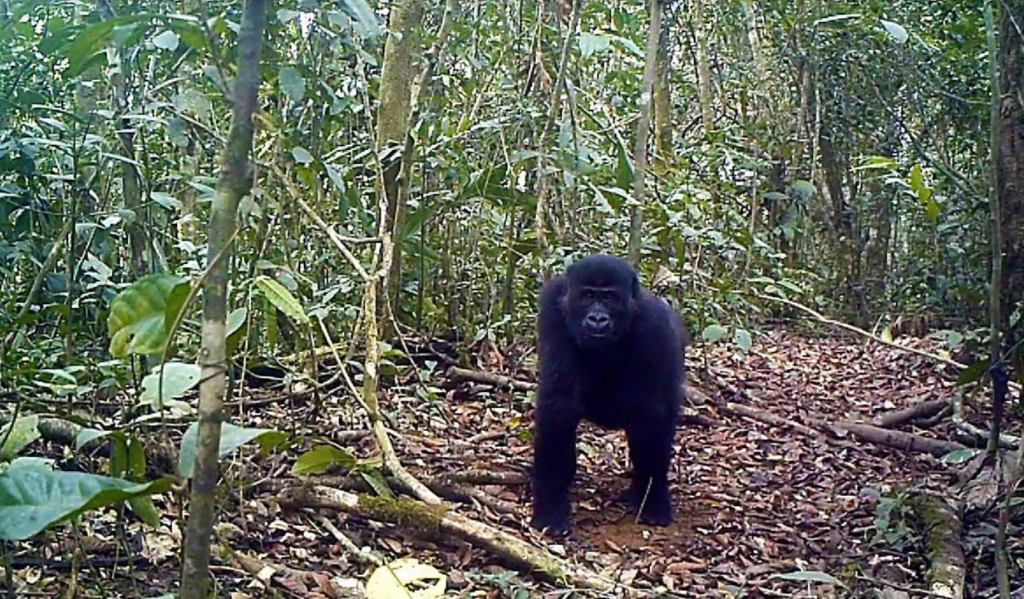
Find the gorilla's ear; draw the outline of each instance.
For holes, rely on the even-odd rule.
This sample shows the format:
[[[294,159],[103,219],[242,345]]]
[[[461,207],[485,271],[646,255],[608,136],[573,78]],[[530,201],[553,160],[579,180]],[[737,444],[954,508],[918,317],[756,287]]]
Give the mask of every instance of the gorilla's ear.
[[[632,276],[632,280],[631,291],[633,299],[639,299],[641,295],[641,289],[640,282],[638,274],[634,272]]]

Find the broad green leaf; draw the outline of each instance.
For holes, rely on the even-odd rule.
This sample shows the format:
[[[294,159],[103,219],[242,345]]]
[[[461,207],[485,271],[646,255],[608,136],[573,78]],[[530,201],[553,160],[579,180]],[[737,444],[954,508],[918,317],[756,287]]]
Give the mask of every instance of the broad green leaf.
[[[792,185],[793,192],[798,195],[800,199],[805,201],[812,197],[815,191],[815,185],[809,181],[803,180],[797,180]]]
[[[121,433],[89,428],[80,429],[75,438],[75,451],[80,451],[81,449],[97,439]]]
[[[633,164],[626,149],[622,143],[616,143],[617,151],[617,164],[615,173],[616,185],[622,190],[628,192],[631,190],[634,180],[635,173]]]
[[[247,308],[244,306],[234,310],[228,315],[226,329],[226,336],[229,337],[239,330],[245,323],[247,318],[248,312]]]
[[[734,335],[734,341],[743,351],[749,351],[753,345],[751,333],[746,330],[741,328],[736,328]]]
[[[293,20],[301,15],[301,13],[297,11],[285,9],[279,9],[277,12],[277,18],[280,23],[285,24]]]
[[[791,581],[812,582],[816,582],[846,587],[841,581],[826,573],[818,571],[800,571],[783,574],[777,574],[772,577]]]
[[[29,469],[34,469],[46,471],[52,471],[55,460],[47,458],[25,456],[16,458],[7,465],[6,473],[20,468]]]
[[[715,324],[706,327],[703,331],[703,339],[708,342],[716,342],[724,338],[727,331],[725,327]]]
[[[337,465],[347,471],[353,469],[356,464],[356,459],[351,453],[330,445],[321,445],[299,456],[292,469],[292,474],[319,474],[325,472],[332,466]]]
[[[299,104],[304,98],[306,82],[304,78],[298,70],[287,65],[279,70],[279,83],[282,90],[293,104]]]
[[[209,98],[203,93],[197,90],[191,89],[187,89],[178,94],[174,95],[171,100],[177,110],[183,113],[192,115],[202,121],[209,120],[212,114],[213,106]]]
[[[181,209],[183,205],[179,200],[172,195],[164,192],[151,192],[150,197],[152,200],[167,209],[176,211]]]
[[[957,386],[963,386],[979,381],[985,374],[988,368],[989,364],[987,360],[979,360],[962,371],[957,380]]]
[[[380,496],[390,498],[394,495],[380,471],[376,469],[367,471],[361,469],[359,472],[364,481]]]
[[[162,50],[174,51],[179,47],[180,40],[179,36],[174,31],[166,30],[153,38],[152,43],[158,48]]]
[[[165,492],[171,485],[171,479],[165,478],[145,483],[136,483],[121,479],[77,472],[49,471],[33,468],[16,468],[0,474],[0,540],[23,540],[29,538],[52,525],[90,510],[139,496]]]
[[[270,429],[246,428],[237,426],[226,422],[222,424],[219,448],[219,456],[224,457],[243,445],[255,440],[259,442],[264,452],[282,443],[288,437],[283,433]],[[189,478],[193,477],[195,461],[198,445],[198,423],[193,423],[186,431],[182,439],[178,465],[179,473],[184,477]]]
[[[302,147],[295,147],[290,151],[295,161],[303,166],[311,164],[314,160],[314,158],[308,150]]]
[[[353,19],[353,28],[358,35],[363,38],[375,37],[381,35],[383,31],[378,18],[376,14],[364,0],[341,0],[339,3],[341,8]]]
[[[974,456],[978,454],[980,450],[965,448],[950,452],[944,455],[941,460],[949,464],[958,464],[970,461]]]
[[[174,400],[182,396],[197,385],[201,378],[201,369],[200,365],[178,362],[169,362],[161,366],[154,367],[150,374],[145,377],[142,382],[143,390],[139,399],[140,404],[151,406],[155,410],[160,410],[166,407]],[[163,370],[162,395],[159,390],[160,384],[161,370]]]
[[[145,523],[153,528],[157,528],[160,523],[160,515],[154,504],[151,495],[139,495],[128,499],[127,502],[132,511]]]
[[[581,32],[579,40],[579,47],[582,57],[586,58],[592,55],[605,52],[610,48],[611,40],[608,36],[586,32]]]
[[[915,164],[912,168],[910,174],[910,186],[913,191],[918,192],[924,188],[924,181],[923,170],[920,164]]]
[[[146,355],[161,353],[167,343],[168,330],[165,324],[165,312],[172,294],[177,289],[188,286],[187,280],[182,278],[165,274],[157,274],[144,277],[116,296],[112,302],[108,319],[108,332],[111,338],[109,349],[114,357],[125,358],[131,353]]]
[[[41,436],[38,427],[38,415],[28,415],[20,418],[0,428],[0,440],[6,439],[3,446],[0,450],[0,461],[8,461],[13,459],[25,448]]]
[[[896,23],[882,19],[880,19],[883,29],[899,44],[904,44],[909,38],[909,34],[904,27]]]
[[[950,349],[955,350],[959,349],[963,343],[965,337],[960,332],[952,330],[941,331],[945,341],[950,348]]]
[[[90,26],[80,32],[71,43],[64,47],[64,55],[69,59],[69,66],[66,76],[74,77],[81,73],[88,65],[97,51],[110,39],[112,33],[117,26],[151,20],[155,16],[147,12],[134,15],[127,15],[105,20]]]
[[[625,50],[638,58],[644,58],[645,54],[636,43],[626,37],[616,36],[612,38],[614,42],[618,43]]]
[[[283,312],[298,324],[308,324],[308,318],[302,305],[285,287],[275,280],[265,275],[262,275],[256,278],[255,282],[264,295],[275,307]]]

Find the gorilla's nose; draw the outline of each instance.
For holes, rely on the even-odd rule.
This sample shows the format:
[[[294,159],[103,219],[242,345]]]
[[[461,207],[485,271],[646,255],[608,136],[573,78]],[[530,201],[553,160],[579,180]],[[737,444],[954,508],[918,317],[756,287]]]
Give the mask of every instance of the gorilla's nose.
[[[595,314],[591,313],[586,316],[585,322],[587,327],[591,332],[600,334],[606,332],[610,329],[611,321],[608,315],[599,313]]]

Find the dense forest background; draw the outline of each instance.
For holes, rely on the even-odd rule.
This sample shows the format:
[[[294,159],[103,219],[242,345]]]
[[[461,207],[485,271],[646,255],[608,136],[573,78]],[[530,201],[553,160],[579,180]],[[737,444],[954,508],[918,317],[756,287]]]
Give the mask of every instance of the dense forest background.
[[[409,596],[396,580],[430,579],[419,596],[531,596],[574,587],[602,593],[693,593],[697,596],[1012,596],[1024,576],[1019,498],[1024,256],[1024,1],[628,0],[364,0],[265,2],[0,0],[0,420],[0,527],[8,593],[201,597],[209,574],[213,536],[216,591],[291,596]],[[642,527],[554,546],[522,528],[529,443],[537,292],[545,280],[592,251],[629,257],[647,286],[677,307],[693,333],[692,386],[680,473],[728,459],[779,461],[760,444],[807,438],[804,464],[848,461],[827,507],[814,508],[842,540],[768,550],[756,529],[796,537],[808,476],[756,474],[736,509],[778,485],[793,502],[762,506],[784,527],[746,522],[729,541],[717,538],[710,505],[730,492],[679,474],[694,510],[645,563]],[[369,521],[461,539],[462,545],[379,537]],[[448,502],[469,504],[484,513],[441,515]],[[344,525],[317,520],[339,510],[351,515]],[[614,566],[591,551],[633,556]],[[311,542],[307,520],[330,542]]]

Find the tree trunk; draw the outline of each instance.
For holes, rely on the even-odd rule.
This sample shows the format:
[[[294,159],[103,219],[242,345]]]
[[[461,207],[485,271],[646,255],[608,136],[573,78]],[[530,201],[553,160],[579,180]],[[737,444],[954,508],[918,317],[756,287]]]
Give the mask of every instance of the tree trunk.
[[[248,0],[244,7],[238,45],[238,70],[233,93],[233,114],[230,131],[222,159],[222,170],[211,208],[207,274],[203,286],[202,377],[200,385],[198,443],[182,569],[181,599],[204,599],[208,596],[210,544],[215,512],[215,492],[219,475],[218,452],[220,442],[223,402],[226,386],[226,334],[227,290],[231,244],[236,228],[236,215],[239,201],[249,190],[252,184],[249,160],[253,136],[252,116],[255,110],[260,79],[260,57],[268,0]]]
[[[1024,0],[1008,0],[998,4],[1000,13],[999,32],[999,95],[1001,99],[998,116],[998,137],[996,185],[1001,212],[1000,220],[1003,254],[1002,307],[1001,326],[1005,329],[1008,319],[1024,296],[1024,39],[1019,28],[1024,22]]]
[[[640,110],[634,154],[634,171],[633,194],[636,203],[631,212],[627,257],[628,261],[635,266],[639,261],[641,245],[642,213],[645,191],[645,183],[644,179],[647,160],[647,146],[651,117],[651,99],[656,73],[662,16],[662,0],[650,0],[650,22],[647,43],[645,68],[643,77]]]
[[[695,22],[695,37],[697,41],[698,79],[699,94],[702,122],[705,135],[709,135],[713,129],[712,106],[712,88],[709,53],[705,23],[704,6],[704,0],[694,0]]]
[[[662,18],[657,56],[656,73],[653,90],[655,145],[656,150],[655,159],[660,164],[672,164],[673,124],[673,110],[671,88],[671,57],[669,51],[669,37],[670,31]]]
[[[129,239],[130,258],[129,263],[133,277],[140,278],[147,273],[145,256],[146,242],[145,232],[139,220],[142,216],[140,212],[141,203],[141,179],[134,163],[126,161],[120,161],[122,173],[122,189],[124,208],[135,214],[135,220],[124,225]],[[129,67],[124,64],[125,54],[119,47],[120,70],[114,74],[111,82],[114,108],[117,113],[122,115],[129,111],[127,86],[122,72]],[[117,136],[122,148],[122,154],[129,160],[135,160],[133,122],[122,117],[118,122]],[[104,19],[109,20],[117,17],[108,0],[99,0],[98,6]]]
[[[401,242],[397,234],[404,208],[409,173],[401,173],[410,118],[412,112],[413,86],[417,74],[421,51],[421,36],[424,7],[424,0],[406,0],[391,6],[389,29],[390,33],[386,41],[379,88],[380,105],[377,119],[376,148],[379,153],[391,148],[383,158],[383,191],[387,199],[386,228],[392,235],[395,243],[385,300],[397,314],[398,293],[401,288]]]

